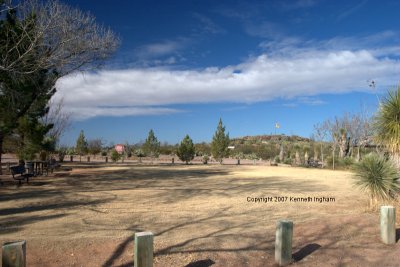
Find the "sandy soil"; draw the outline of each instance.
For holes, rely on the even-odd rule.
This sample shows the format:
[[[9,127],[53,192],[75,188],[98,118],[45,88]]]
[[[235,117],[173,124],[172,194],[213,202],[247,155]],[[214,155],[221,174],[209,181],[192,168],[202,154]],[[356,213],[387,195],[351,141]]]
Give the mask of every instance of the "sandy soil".
[[[348,172],[287,167],[214,165],[172,166],[115,165],[111,167],[97,164],[81,165],[75,163],[70,171],[60,171],[46,177],[36,177],[27,185],[17,186],[8,175],[3,175],[4,186],[0,186],[0,242],[23,239],[27,241],[27,256],[28,266],[133,266],[133,246],[132,237],[135,232],[152,231],[155,235],[155,266],[274,266],[275,223],[281,219],[291,219],[294,223],[293,252],[294,261],[293,266],[399,266],[398,256],[400,252],[400,243],[389,246],[381,243],[379,237],[379,214],[365,211],[367,201],[364,195],[352,187],[352,174]],[[324,198],[330,202],[318,202]],[[261,198],[264,202],[254,202]]]

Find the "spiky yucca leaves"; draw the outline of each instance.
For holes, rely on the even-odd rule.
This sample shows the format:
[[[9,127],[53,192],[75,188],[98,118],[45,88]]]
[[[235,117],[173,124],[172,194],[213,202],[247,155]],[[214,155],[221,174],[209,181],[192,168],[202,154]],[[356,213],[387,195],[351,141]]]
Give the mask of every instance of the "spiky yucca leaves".
[[[400,151],[400,85],[398,85],[396,90],[388,92],[388,95],[380,104],[378,112],[375,118],[374,125],[375,134],[374,138],[377,143],[384,146],[391,154],[392,159],[395,161],[397,167],[400,167],[400,159],[399,155]]]
[[[355,184],[363,190],[368,192],[370,196],[370,201],[371,206],[374,206],[378,200],[388,200],[394,198],[395,194],[399,192],[398,173],[396,168],[392,162],[387,160],[382,156],[375,153],[371,153],[364,157],[362,161],[361,161],[355,165],[356,179]]]

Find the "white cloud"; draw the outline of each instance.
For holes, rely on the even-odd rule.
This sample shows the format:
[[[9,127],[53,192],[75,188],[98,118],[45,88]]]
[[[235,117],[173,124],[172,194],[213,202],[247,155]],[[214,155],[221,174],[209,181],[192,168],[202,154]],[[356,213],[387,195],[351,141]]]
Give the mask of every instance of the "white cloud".
[[[333,94],[373,90],[367,85],[367,80],[372,79],[377,82],[378,86],[389,86],[397,83],[399,78],[400,64],[398,57],[391,57],[383,55],[385,51],[399,51],[399,47],[385,47],[381,49],[337,50],[322,48],[319,44],[315,47],[299,48],[298,40],[292,40],[286,47],[291,47],[290,53],[262,54],[237,65],[220,68],[212,67],[200,70],[176,70],[165,68],[139,68],[122,70],[102,71],[97,73],[65,77],[58,82],[57,87],[59,91],[56,97],[64,97],[64,102],[68,110],[74,112],[76,118],[88,118],[92,116],[103,116],[108,115],[115,116],[174,113],[180,111],[167,106],[175,104],[206,103],[251,103],[270,100],[278,98],[291,99],[329,93]],[[303,98],[305,104],[310,104],[314,98]]]

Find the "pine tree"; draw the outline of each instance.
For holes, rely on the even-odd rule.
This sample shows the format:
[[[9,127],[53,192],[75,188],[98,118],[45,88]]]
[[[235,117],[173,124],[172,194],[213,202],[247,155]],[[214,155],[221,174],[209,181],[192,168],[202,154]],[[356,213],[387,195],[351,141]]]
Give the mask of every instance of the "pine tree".
[[[151,129],[145,142],[143,145],[143,150],[146,155],[151,157],[153,159],[154,157],[158,157],[160,149],[160,143],[154,133],[152,129]]]
[[[187,162],[186,163],[186,164],[193,159],[195,154],[195,150],[193,142],[189,135],[186,135],[182,141],[181,142],[177,150],[177,155],[181,161]]]
[[[80,156],[80,162],[81,160],[81,156],[86,153],[87,153],[88,149],[88,145],[86,140],[84,134],[83,130],[81,130],[80,134],[76,142],[76,146],[75,150]]]
[[[228,146],[230,141],[229,137],[229,133],[225,135],[225,128],[222,123],[222,119],[220,118],[218,126],[213,138],[211,145],[211,152],[214,158],[218,160],[221,164],[223,159],[223,158],[228,156],[229,152],[228,150]]]

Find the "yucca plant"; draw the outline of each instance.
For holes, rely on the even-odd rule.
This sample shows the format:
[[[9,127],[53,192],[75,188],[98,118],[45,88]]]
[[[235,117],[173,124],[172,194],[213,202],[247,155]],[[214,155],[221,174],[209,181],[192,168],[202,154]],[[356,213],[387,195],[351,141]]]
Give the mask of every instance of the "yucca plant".
[[[374,138],[376,143],[381,145],[387,149],[395,163],[397,167],[400,167],[400,85],[398,85],[396,90],[390,91],[388,92],[388,96],[383,99],[380,104],[378,112],[375,118],[373,126],[374,126],[375,134]]]
[[[395,166],[392,161],[388,160],[381,155],[374,153],[372,153],[365,156],[362,161],[361,161],[355,165],[356,179],[355,184],[370,195],[370,205],[373,209],[376,205],[379,200],[387,201],[386,200],[394,199],[400,188],[399,186],[398,179],[399,179],[397,170]]]

